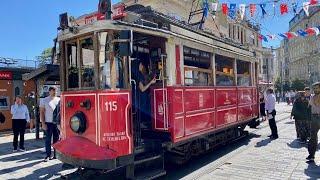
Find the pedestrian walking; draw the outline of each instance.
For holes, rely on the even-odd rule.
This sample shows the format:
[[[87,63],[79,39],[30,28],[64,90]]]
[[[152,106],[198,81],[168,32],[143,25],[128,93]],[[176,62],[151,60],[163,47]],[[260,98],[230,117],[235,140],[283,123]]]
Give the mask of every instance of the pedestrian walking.
[[[17,152],[18,150],[18,139],[20,135],[19,147],[20,152],[21,151],[25,151],[24,142],[24,136],[27,122],[31,121],[30,120],[29,112],[27,106],[22,103],[22,100],[20,96],[16,96],[15,99],[15,104],[11,106],[12,121],[13,135],[14,133],[13,144],[13,152]]]
[[[288,106],[289,104],[290,106],[290,96],[289,92],[287,92],[285,94],[285,98]]]
[[[32,91],[30,94],[29,92],[26,102],[26,104],[28,108],[30,116],[30,124],[29,129],[30,127],[30,132],[35,132],[35,127],[34,129],[35,123],[35,114],[36,100],[34,96],[34,94]]]
[[[292,119],[292,116],[295,120],[295,122],[297,138],[301,143],[306,143],[309,136],[309,118],[308,118],[310,113],[309,102],[305,97],[304,92],[300,92],[298,93],[297,94],[297,98],[294,103],[293,106],[290,119]]]
[[[311,107],[311,124],[310,139],[308,145],[308,149],[309,155],[306,159],[310,161],[314,161],[315,155],[316,149],[317,151],[318,141],[318,135],[317,135],[320,128],[320,82],[316,82],[318,83],[313,84],[313,88],[314,94],[310,99],[309,104]]]
[[[292,89],[289,94],[290,101],[289,105],[291,103],[293,105],[296,94]]]
[[[276,99],[279,105],[280,101],[280,93],[279,90],[276,94]]]
[[[269,123],[269,124],[271,131],[271,135],[269,137],[272,139],[276,139],[278,138],[278,134],[277,127],[275,120],[276,112],[275,108],[276,98],[274,94],[274,93],[273,89],[268,89],[267,91],[267,95],[265,101],[265,109],[267,112],[267,116]]]
[[[60,98],[56,97],[56,88],[54,87],[50,87],[49,90],[49,96],[43,99],[40,103],[40,118],[42,125],[42,129],[46,131],[45,144],[46,153],[46,157],[44,158],[44,162],[47,162],[48,160],[55,159],[55,152],[53,157],[51,157],[51,139],[53,143],[57,142],[59,138],[59,134],[58,129],[56,123],[54,123],[53,118],[53,113],[60,100]]]
[[[262,117],[262,121],[265,121],[266,119],[266,115],[265,104],[264,95],[261,91],[259,94],[260,109],[260,116]]]

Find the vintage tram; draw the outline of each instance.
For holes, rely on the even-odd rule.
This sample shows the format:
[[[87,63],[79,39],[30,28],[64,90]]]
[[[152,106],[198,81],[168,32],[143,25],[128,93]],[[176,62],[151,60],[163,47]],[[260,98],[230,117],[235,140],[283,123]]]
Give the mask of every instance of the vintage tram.
[[[147,17],[152,17],[153,21],[149,20],[140,20],[143,16],[135,11],[135,7],[128,7],[126,12],[119,10],[117,16],[123,16],[121,20],[106,20],[100,12],[86,16],[71,22],[72,26],[64,24],[58,36],[59,52],[59,61],[61,69],[61,114],[62,140],[54,145],[59,160],[66,163],[85,168],[112,170],[119,168],[125,168],[127,178],[139,178],[138,170],[147,167],[149,175],[145,173],[139,177],[148,178],[154,178],[165,174],[164,165],[164,160],[168,159],[177,163],[183,163],[189,160],[192,156],[200,154],[218,145],[226,143],[244,135],[244,127],[258,118],[257,81],[258,74],[257,70],[258,64],[253,53],[242,47],[226,42],[208,33],[197,30],[154,11],[149,9]],[[139,61],[146,66],[146,78],[150,80],[155,77],[156,83],[150,86],[146,92],[149,99],[141,99],[139,91]],[[142,116],[141,101],[149,101],[150,110],[148,116]],[[152,126],[141,125],[142,121],[149,121]],[[62,16],[62,20],[67,18]]]

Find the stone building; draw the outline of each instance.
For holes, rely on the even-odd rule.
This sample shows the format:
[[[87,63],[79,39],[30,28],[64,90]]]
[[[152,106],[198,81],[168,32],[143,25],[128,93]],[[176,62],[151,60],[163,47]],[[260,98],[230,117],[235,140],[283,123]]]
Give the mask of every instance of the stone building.
[[[268,62],[267,64],[267,59],[273,61],[273,58],[270,57],[271,50],[267,48],[263,48],[261,40],[259,40],[260,27],[251,23],[251,22],[244,20],[230,20],[227,16],[223,15],[221,11],[219,11],[214,19],[210,14],[206,20],[202,29],[211,33],[218,37],[224,38],[227,41],[235,43],[235,46],[241,46],[247,48],[252,52],[255,52],[256,57],[259,61],[259,80],[267,82],[267,73],[268,71],[269,80],[273,81],[274,78],[273,71],[273,62]],[[166,15],[173,17],[178,20],[187,23],[190,17],[190,13],[192,10],[196,10],[195,6],[198,1],[188,0],[156,0],[158,1],[150,0],[123,0],[122,2],[129,6],[135,4],[140,4],[144,6],[149,6],[153,9]],[[194,23],[200,21],[202,16],[201,14],[197,15],[191,17],[190,23]],[[263,67],[267,67],[268,65],[269,71],[263,70]]]
[[[319,67],[320,69],[320,36],[313,35],[306,37],[298,37],[288,40],[288,49],[289,61],[288,65],[289,69],[289,79],[291,80],[298,79],[303,80],[307,83],[315,82],[320,80]],[[290,21],[289,26],[289,31],[295,32],[301,29],[304,29],[312,27],[316,27],[320,25],[320,6],[314,6],[309,8],[310,15],[306,16],[305,12],[302,10]]]

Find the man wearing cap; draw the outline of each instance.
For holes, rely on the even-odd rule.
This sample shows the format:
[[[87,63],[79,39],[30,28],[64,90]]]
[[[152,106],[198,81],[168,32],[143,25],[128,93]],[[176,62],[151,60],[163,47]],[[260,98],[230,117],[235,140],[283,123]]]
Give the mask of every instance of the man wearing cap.
[[[51,157],[51,138],[53,138],[53,143],[57,142],[59,138],[59,133],[56,122],[54,124],[53,117],[53,112],[55,109],[60,100],[60,98],[56,97],[56,88],[54,87],[50,87],[49,90],[49,96],[40,101],[40,118],[42,125],[42,129],[46,131],[45,147],[46,149],[46,156],[44,160],[46,162],[51,159],[55,159],[55,152],[53,157]]]
[[[308,145],[308,149],[309,155],[306,159],[310,161],[314,161],[315,155],[316,149],[317,151],[318,139],[318,135],[317,135],[320,128],[320,82],[319,82],[312,84],[313,88],[314,94],[310,99],[309,104],[311,107],[311,125],[310,140]]]

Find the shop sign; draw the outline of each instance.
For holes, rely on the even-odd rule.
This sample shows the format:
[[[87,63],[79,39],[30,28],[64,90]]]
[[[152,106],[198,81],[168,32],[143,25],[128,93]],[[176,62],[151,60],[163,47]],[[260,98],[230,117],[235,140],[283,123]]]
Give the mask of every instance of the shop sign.
[[[0,71],[0,80],[12,80],[13,79],[12,72],[6,71]]]

